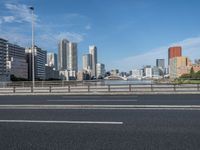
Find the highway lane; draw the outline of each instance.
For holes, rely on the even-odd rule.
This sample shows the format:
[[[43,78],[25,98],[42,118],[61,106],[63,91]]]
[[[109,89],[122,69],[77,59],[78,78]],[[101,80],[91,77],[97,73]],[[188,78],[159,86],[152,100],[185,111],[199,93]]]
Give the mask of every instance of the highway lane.
[[[113,105],[111,104],[118,105],[200,105],[200,95],[146,95],[120,96],[69,96],[50,96],[46,95],[48,96],[0,96],[0,105],[13,104],[35,104],[37,105],[41,104],[41,105],[45,104],[52,105],[63,105],[61,104],[70,105]]]
[[[54,149],[65,150],[67,149],[72,150],[120,150],[145,150],[143,149],[164,150],[174,149],[179,150],[199,150],[200,146],[200,101],[200,95],[135,95],[133,96],[0,96],[0,149],[13,150],[41,149],[56,150]],[[12,106],[12,109],[5,109],[5,105]],[[29,107],[25,105],[32,105],[33,109]],[[24,108],[19,108],[20,104]],[[99,109],[98,107],[104,108]]]
[[[0,141],[1,149],[12,150],[18,149],[23,150],[31,149],[66,150],[66,149],[75,150],[79,149],[82,150],[125,150],[145,150],[143,149],[164,150],[174,149],[181,150],[198,150],[200,147],[200,111],[186,110],[187,111],[167,110],[92,110],[62,110],[58,109],[56,110],[0,110],[0,121],[4,120],[4,122],[0,122]],[[42,122],[38,123],[30,122],[23,122],[23,120],[42,121],[80,121],[84,122],[87,121],[94,122],[94,124],[80,123],[46,123]],[[22,120],[22,122],[5,122],[5,120]],[[109,124],[109,122],[124,122],[122,124]],[[95,124],[95,122],[108,122],[107,124]]]

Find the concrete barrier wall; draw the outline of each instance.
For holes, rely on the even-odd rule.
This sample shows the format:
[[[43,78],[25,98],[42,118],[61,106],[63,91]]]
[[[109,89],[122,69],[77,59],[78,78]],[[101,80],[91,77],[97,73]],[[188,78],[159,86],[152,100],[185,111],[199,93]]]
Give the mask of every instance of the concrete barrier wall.
[[[171,93],[169,92],[176,93],[184,93],[193,92],[200,93],[200,88],[199,84],[183,84],[179,85],[173,84],[158,84],[138,85],[133,85],[129,84],[131,85],[72,85],[58,86],[50,85],[52,86],[40,87],[34,87],[34,88],[31,86],[27,87],[23,87],[17,86],[0,88],[0,94],[8,94],[12,93],[16,94],[19,93],[23,94],[36,93],[55,93],[53,94],[59,93],[64,94],[77,93],[81,94],[82,93],[130,93],[128,94],[135,93],[143,92],[150,93]]]

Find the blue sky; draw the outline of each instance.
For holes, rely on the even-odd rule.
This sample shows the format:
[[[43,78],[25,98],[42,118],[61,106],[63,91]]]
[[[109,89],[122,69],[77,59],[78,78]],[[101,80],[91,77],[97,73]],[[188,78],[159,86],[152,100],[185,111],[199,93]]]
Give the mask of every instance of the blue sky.
[[[88,46],[95,44],[98,48],[98,58],[99,62],[106,64],[107,70],[117,68],[123,71],[128,71],[135,68],[139,68],[146,64],[155,65],[155,58],[163,58],[167,59],[167,50],[169,46],[178,45],[183,46],[183,55],[187,56],[192,59],[200,58],[200,1],[196,0],[138,0],[53,0],[0,0],[0,37],[6,38],[10,41],[17,43],[24,46],[29,46],[31,42],[30,12],[27,8],[31,5],[34,5],[35,9],[36,27],[36,44],[46,50],[57,52],[57,44],[59,39],[66,38],[78,43],[79,59],[79,70],[82,66],[82,54],[88,53]]]

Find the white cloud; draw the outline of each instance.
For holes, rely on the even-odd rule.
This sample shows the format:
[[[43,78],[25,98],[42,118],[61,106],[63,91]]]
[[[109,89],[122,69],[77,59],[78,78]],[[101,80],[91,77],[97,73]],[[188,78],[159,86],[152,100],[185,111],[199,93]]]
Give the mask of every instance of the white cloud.
[[[153,49],[145,53],[140,54],[135,56],[131,56],[126,58],[120,59],[122,60],[112,62],[113,65],[110,67],[113,67],[121,69],[124,71],[127,71],[135,68],[139,68],[145,65],[150,65],[155,66],[156,62],[156,59],[160,58],[164,58],[166,60],[166,64],[167,66],[168,54],[168,48],[171,46],[182,46],[183,51],[182,49],[183,56],[189,57],[192,61],[193,60],[196,58],[200,58],[200,37],[192,37],[194,38],[189,38],[175,43],[169,44],[169,45]]]
[[[64,15],[63,18],[69,20],[77,19],[78,20],[88,20],[88,17],[80,14],[78,13],[68,13]]]
[[[28,26],[25,24],[26,22],[31,23],[32,21],[32,15],[28,5],[22,4],[20,4],[18,0],[15,2],[7,1],[7,0],[3,2],[3,3],[6,9],[6,16],[0,16],[0,31],[2,30],[4,32],[0,32],[0,36],[5,38],[12,42],[14,42],[23,45],[21,46],[26,46],[30,44],[31,39],[31,26]],[[68,32],[62,31],[64,32],[57,32],[58,29],[64,27],[68,29],[65,30],[71,30],[68,28],[72,27],[77,27],[77,25],[81,25],[81,27],[86,27],[87,23],[86,24],[88,18],[85,16],[81,15],[77,13],[68,13],[70,14],[65,14],[60,18],[63,18],[63,22],[62,26],[59,24],[53,23],[53,26],[48,26],[48,22],[44,24],[39,20],[37,15],[34,15],[34,17],[36,22],[35,31],[36,29],[35,36],[35,41],[38,46],[43,48],[52,50],[53,49],[57,49],[57,45],[58,41],[62,38],[66,38],[71,41],[73,42],[77,42],[78,43],[84,40],[84,33]],[[16,26],[12,26],[12,24],[7,26],[5,24],[3,27],[3,23],[12,23],[15,22],[21,23]],[[87,26],[88,30],[91,26]],[[55,27],[56,25],[56,29],[55,31]],[[26,30],[23,29],[26,28]],[[2,28],[1,26],[2,23]]]
[[[68,39],[70,41],[79,43],[80,42],[84,40],[84,35],[82,34],[71,32],[63,32],[58,34],[56,33],[48,32],[50,33],[45,32],[43,33],[42,33],[38,35],[36,35],[36,39],[35,40],[37,46],[38,44],[38,46],[47,50],[57,50],[57,45],[60,40],[64,38]]]
[[[1,37],[5,39],[9,40],[9,42],[21,45],[22,46],[29,47],[31,44],[31,38],[30,36],[19,33],[18,33],[14,30],[10,31],[9,33],[5,32],[0,34],[0,38]]]
[[[3,19],[4,17],[4,22],[15,22],[13,21],[21,23],[22,22],[27,22],[31,23],[32,21],[32,17],[31,12],[28,6],[24,4],[16,4],[6,3],[5,6],[9,13],[13,15],[11,16],[4,16]],[[34,18],[36,22],[37,20],[37,15],[34,15]]]
[[[91,26],[89,22],[90,22],[90,19],[86,16],[76,13],[68,13],[64,15],[63,14],[62,21],[65,25],[66,26],[70,27],[83,28],[87,30],[90,30],[91,28]]]
[[[89,24],[85,26],[86,31],[87,30],[90,30],[91,29],[91,25]]]
[[[65,32],[58,34],[56,37],[57,40],[64,39],[62,38],[67,38],[69,40],[73,42],[77,42],[78,43],[82,41],[83,41],[84,37],[84,35],[82,34],[77,33],[73,32]]]
[[[199,58],[200,58],[200,37],[196,37],[192,38],[189,38],[182,41],[178,42],[174,44],[171,45],[181,45],[183,48],[183,55],[186,56],[187,56],[192,59]]]
[[[3,19],[4,22],[6,22],[10,23],[15,21],[15,17],[13,16],[4,16]]]

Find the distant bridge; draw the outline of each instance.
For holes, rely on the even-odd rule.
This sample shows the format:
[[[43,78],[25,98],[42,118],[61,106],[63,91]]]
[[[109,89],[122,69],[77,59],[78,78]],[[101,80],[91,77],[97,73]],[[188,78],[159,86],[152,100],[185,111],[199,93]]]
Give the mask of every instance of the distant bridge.
[[[116,75],[113,75],[109,76],[103,79],[112,80],[127,80],[127,77],[124,77]]]

